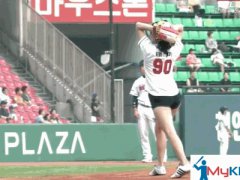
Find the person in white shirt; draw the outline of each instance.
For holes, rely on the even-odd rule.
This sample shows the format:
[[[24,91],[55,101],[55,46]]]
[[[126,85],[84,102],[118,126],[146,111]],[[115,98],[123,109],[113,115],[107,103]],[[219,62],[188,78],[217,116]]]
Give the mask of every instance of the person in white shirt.
[[[39,109],[38,114],[39,114],[35,119],[35,123],[41,123],[46,124],[50,124],[50,122],[45,120],[44,117],[46,113],[43,109]]]
[[[15,107],[16,109],[17,105],[16,103],[12,103],[12,101],[8,94],[8,89],[6,87],[2,87],[1,89],[0,98],[0,102],[4,101],[4,102],[8,103],[6,105],[9,110],[11,119],[16,120],[17,120],[18,117],[17,116],[15,112]]]
[[[236,39],[238,41],[237,45],[233,45],[229,47],[232,47],[232,51],[239,52],[240,52],[240,36],[237,36]]]
[[[211,31],[210,30],[207,34],[207,39],[205,40],[205,44],[208,51],[211,52],[212,52],[213,49],[217,49],[218,47],[218,43],[217,42],[213,37],[213,32]]]
[[[231,130],[230,129],[227,124],[228,124],[227,121],[226,117],[227,117],[228,108],[226,107],[221,107],[220,110],[222,116],[220,118],[216,118],[218,119],[218,122],[215,128],[217,132],[217,138],[220,144],[220,148],[219,149],[220,155],[227,155],[229,144],[229,140],[232,136]]]
[[[10,106],[11,102],[11,99],[8,95],[8,89],[6,87],[2,87],[1,90],[0,97],[0,101],[6,101],[7,102],[7,106]]]
[[[237,47],[240,48],[240,36],[238,36],[237,35],[236,40],[238,40]]]
[[[221,72],[225,72],[225,67],[228,67],[228,65],[224,63],[224,57],[220,50],[218,50],[214,48],[213,50],[212,48],[212,53],[211,57],[210,57],[213,64],[216,64],[220,66]]]
[[[164,164],[164,157],[166,146],[167,137],[168,138],[173,147],[180,162],[176,172],[170,178],[179,178],[188,173],[189,173],[191,168],[184,151],[182,143],[174,127],[173,121],[173,117],[176,113],[180,105],[181,99],[178,87],[174,79],[173,71],[173,67],[176,59],[179,57],[183,47],[181,40],[181,35],[183,31],[183,25],[173,25],[167,22],[161,21],[153,25],[139,22],[136,23],[136,32],[139,39],[138,45],[139,45],[144,57],[144,66],[146,77],[146,89],[149,94],[149,98],[156,118],[156,131],[158,155],[158,164],[148,175],[166,175],[166,170]],[[150,31],[152,35],[152,41],[146,36],[145,31]],[[160,31],[156,31],[159,26],[161,26]],[[174,37],[174,32],[178,36]]]
[[[219,1],[217,2],[218,6],[219,12],[222,13],[224,19],[225,18],[230,17],[230,8],[231,2],[229,1]]]
[[[139,64],[140,68],[140,73],[141,71],[142,76],[135,80],[130,91],[130,95],[132,95],[132,104],[134,113],[134,117],[137,119],[138,123],[138,127],[141,143],[142,151],[144,159],[141,161],[148,163],[148,162],[152,162],[152,158],[153,156],[151,152],[151,148],[149,140],[149,130],[150,128],[156,140],[155,129],[155,117],[149,99],[148,94],[145,88],[146,82],[145,75],[145,71],[143,65],[143,60],[141,60]],[[167,156],[165,153],[164,161],[166,161],[167,160]]]

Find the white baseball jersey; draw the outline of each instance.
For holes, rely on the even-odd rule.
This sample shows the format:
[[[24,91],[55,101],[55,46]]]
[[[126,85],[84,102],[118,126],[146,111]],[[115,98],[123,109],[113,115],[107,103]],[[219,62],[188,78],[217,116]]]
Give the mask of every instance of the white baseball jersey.
[[[215,127],[217,131],[218,139],[218,140],[223,141],[228,141],[229,139],[229,133],[227,129],[227,122],[226,117],[227,119],[226,115],[222,115],[222,119],[218,120],[218,122],[216,126]]]
[[[146,78],[145,78],[143,76],[139,77],[139,78],[135,80],[130,91],[130,95],[139,97],[137,98],[138,100],[138,104],[146,105],[147,106],[151,106],[150,99],[149,101],[148,93],[145,88],[146,84]]]
[[[174,96],[178,94],[179,92],[177,85],[174,79],[173,68],[175,61],[180,55],[181,52],[183,48],[183,45],[180,39],[178,39],[173,47],[169,50],[169,54],[167,55],[159,51],[157,47],[153,44],[147,36],[143,36],[138,43],[140,47],[143,54],[144,60],[144,65],[146,77],[146,89],[151,95],[158,96]]]

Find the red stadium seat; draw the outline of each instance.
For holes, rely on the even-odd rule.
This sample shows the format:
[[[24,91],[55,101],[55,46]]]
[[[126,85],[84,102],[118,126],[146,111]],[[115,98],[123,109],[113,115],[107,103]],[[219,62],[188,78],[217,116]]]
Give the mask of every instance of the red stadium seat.
[[[15,89],[9,89],[8,93],[8,97],[9,96],[13,98],[16,94],[14,90]]]
[[[22,86],[26,86],[29,87],[29,86],[28,82],[24,81],[21,81]]]
[[[3,75],[0,75],[0,82],[4,82],[5,80]]]
[[[7,86],[5,82],[0,82],[0,87],[7,87]]]
[[[37,106],[31,106],[31,110],[36,113],[38,113],[39,109],[39,107]]]
[[[11,68],[9,67],[5,67],[7,66],[3,67],[0,68],[1,72],[5,73],[6,74],[12,73],[10,71]]]
[[[20,112],[24,112],[25,111],[23,106],[17,106],[15,110],[16,111],[20,113]]]
[[[6,120],[4,119],[0,119],[0,124],[6,124]]]
[[[11,74],[12,79],[15,81],[21,81],[19,76],[15,74]]]
[[[71,122],[68,120],[64,119],[60,119],[60,123],[61,122],[64,124],[69,124]]]
[[[24,107],[24,111],[28,113],[28,112],[32,112],[32,110],[30,106],[22,106]]]
[[[23,122],[26,124],[31,123],[31,121],[28,116],[24,116],[23,118]]]
[[[28,114],[30,121],[34,122],[36,118],[38,115],[39,114],[33,113],[28,113]]]
[[[9,74],[8,74],[4,76],[5,80],[5,81],[9,82],[13,82],[12,76]]]
[[[7,88],[9,88],[9,90],[15,90],[15,84],[11,82],[7,82],[6,85]]]
[[[21,88],[22,87],[22,83],[18,81],[16,81],[14,82],[15,86],[16,87],[20,87]]]
[[[7,65],[6,61],[4,59],[0,59],[0,65],[2,66]]]
[[[44,105],[44,102],[41,98],[37,97],[35,98],[34,99],[35,103],[38,105]]]
[[[27,86],[29,95],[31,98],[33,103],[37,104],[36,105],[30,106],[19,106],[15,108],[15,112],[18,118],[19,119],[15,121],[11,119],[10,123],[17,124],[22,123],[19,117],[23,117],[23,122],[26,123],[35,123],[35,119],[38,115],[38,112],[40,108],[44,109],[47,113],[49,110],[49,108],[47,104],[36,94],[36,90],[32,87],[26,81],[22,81],[18,75],[11,71],[11,67],[5,60],[0,58],[0,87],[7,87],[8,89],[8,95],[12,98],[16,95],[15,92],[15,88],[18,87]],[[3,119],[0,119],[0,124],[4,124],[7,122]],[[62,122],[65,123],[69,123],[69,121],[64,119]]]

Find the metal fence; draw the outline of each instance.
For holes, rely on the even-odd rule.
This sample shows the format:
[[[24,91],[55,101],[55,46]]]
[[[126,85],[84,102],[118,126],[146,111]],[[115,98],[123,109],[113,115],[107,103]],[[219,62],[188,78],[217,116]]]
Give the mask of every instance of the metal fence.
[[[46,21],[25,3],[23,3],[22,6],[23,40],[23,47],[29,51],[33,53],[34,56],[41,60],[44,65],[51,69],[53,73],[69,86],[72,90],[84,100],[86,104],[90,105],[91,100],[91,96],[93,93],[97,93],[101,101],[103,102],[102,111],[104,119],[110,120],[110,112],[109,114],[110,106],[110,83],[111,79],[109,75],[100,67],[87,55],[80,49],[75,45],[51,24]]]
[[[19,47],[19,57],[25,58],[29,60],[29,53],[33,56],[49,70],[70,88],[74,94],[79,96],[84,103],[88,106],[88,111],[91,101],[91,97],[93,93],[97,93],[102,104],[101,112],[106,122],[111,121],[110,116],[110,95],[111,77],[85,53],[74,44],[51,24],[44,20],[44,18],[39,15],[24,1],[16,1],[16,6],[20,7],[17,12],[19,11],[19,17],[17,13],[15,18],[18,23],[14,26],[20,30],[18,38],[14,33],[13,35],[3,30],[6,36],[10,36],[14,39],[20,39],[15,42]],[[117,88],[115,96],[119,101],[115,103],[117,107],[115,111],[116,122],[122,122],[118,119],[119,115],[119,112],[123,106],[123,99],[122,95],[123,91],[123,87],[121,85]],[[90,117],[81,117],[85,119]],[[6,46],[7,41],[5,41]]]
[[[124,111],[123,102],[124,96],[123,92],[124,84],[123,79],[116,79],[115,82],[114,86],[115,92],[115,122],[118,123],[124,123]]]

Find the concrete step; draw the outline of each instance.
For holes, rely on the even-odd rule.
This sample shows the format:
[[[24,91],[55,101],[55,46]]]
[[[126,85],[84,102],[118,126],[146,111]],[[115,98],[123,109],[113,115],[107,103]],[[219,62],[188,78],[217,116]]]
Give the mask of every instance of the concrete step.
[[[8,60],[7,56],[6,59],[11,66],[12,71],[16,73],[21,79],[29,83],[29,85],[35,89],[36,90],[36,94],[44,100],[50,107],[54,107],[55,106],[57,101],[56,100],[48,91],[46,91],[42,84],[35,79],[31,73],[27,72],[25,68],[20,66],[19,64],[12,60]]]
[[[42,84],[37,81],[33,75],[29,72],[24,64],[15,58],[15,57],[8,53],[8,50],[4,50],[6,49],[3,47],[1,49],[1,43],[0,46],[0,56],[4,57],[9,64],[10,64],[13,71],[14,72],[23,80],[29,83],[29,85],[35,89],[38,96],[42,98],[49,107],[50,108],[55,108],[57,102],[56,98],[54,98],[50,92],[46,91]],[[74,122],[79,122],[77,119],[77,117],[73,116]]]

